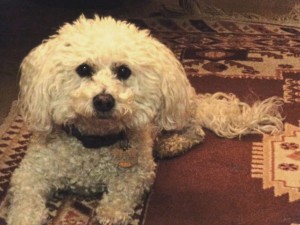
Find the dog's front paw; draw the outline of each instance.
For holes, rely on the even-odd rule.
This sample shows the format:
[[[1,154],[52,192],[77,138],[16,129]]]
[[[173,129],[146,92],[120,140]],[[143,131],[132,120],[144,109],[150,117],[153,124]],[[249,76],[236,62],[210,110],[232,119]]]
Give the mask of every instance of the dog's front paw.
[[[125,209],[119,206],[118,207],[114,207],[106,205],[103,206],[99,206],[96,210],[97,218],[98,222],[102,225],[126,225],[130,223],[132,219],[131,214],[132,216],[133,211],[128,209]]]

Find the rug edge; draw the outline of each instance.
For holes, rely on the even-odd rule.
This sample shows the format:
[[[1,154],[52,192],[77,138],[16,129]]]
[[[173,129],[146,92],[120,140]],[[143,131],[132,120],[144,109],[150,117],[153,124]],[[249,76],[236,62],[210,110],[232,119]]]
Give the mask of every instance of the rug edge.
[[[17,100],[14,100],[12,103],[8,114],[4,119],[2,123],[1,125],[0,123],[0,137],[6,132],[8,128],[11,124],[15,118],[18,114]]]

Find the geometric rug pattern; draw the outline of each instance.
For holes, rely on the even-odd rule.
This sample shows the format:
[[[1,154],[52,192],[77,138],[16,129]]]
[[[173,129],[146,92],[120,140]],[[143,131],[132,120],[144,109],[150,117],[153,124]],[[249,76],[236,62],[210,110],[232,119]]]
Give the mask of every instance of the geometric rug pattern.
[[[264,135],[262,142],[257,142],[253,143],[252,157],[252,177],[263,179],[263,189],[274,188],[274,196],[280,196],[284,194],[288,194],[290,202],[296,201],[300,199],[300,128],[287,123],[285,125],[285,131],[282,135],[274,136]]]

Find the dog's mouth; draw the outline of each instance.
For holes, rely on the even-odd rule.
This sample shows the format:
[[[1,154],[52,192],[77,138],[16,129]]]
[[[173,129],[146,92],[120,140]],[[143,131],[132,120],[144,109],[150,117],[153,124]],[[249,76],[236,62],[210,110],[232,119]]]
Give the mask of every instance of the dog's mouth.
[[[101,112],[96,112],[95,114],[95,118],[98,119],[103,120],[107,120],[114,119],[114,117],[112,113],[108,112],[103,113]]]

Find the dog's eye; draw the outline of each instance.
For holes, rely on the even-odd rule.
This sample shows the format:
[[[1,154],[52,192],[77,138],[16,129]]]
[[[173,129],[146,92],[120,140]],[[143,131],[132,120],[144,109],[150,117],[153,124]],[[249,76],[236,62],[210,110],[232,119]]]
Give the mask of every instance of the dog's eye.
[[[85,63],[80,65],[76,68],[76,70],[77,74],[81,77],[91,77],[94,72],[92,67],[89,65]]]
[[[123,65],[119,66],[116,69],[116,74],[118,78],[118,79],[123,80],[125,80],[129,78],[131,74],[131,70],[127,67],[129,66]]]

